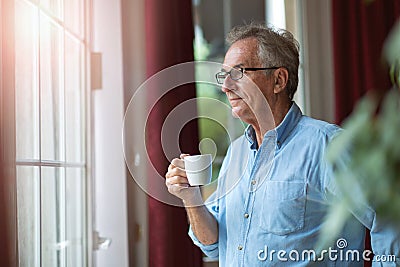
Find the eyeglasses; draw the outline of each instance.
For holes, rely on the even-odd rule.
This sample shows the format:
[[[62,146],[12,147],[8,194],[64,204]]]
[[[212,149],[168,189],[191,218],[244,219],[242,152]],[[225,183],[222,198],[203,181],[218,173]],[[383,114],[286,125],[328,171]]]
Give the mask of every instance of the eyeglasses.
[[[218,84],[223,84],[228,75],[230,75],[231,79],[236,81],[241,79],[242,78],[245,71],[251,71],[266,70],[277,69],[281,67],[267,67],[265,68],[233,68],[228,72],[224,71],[218,72],[215,76]]]

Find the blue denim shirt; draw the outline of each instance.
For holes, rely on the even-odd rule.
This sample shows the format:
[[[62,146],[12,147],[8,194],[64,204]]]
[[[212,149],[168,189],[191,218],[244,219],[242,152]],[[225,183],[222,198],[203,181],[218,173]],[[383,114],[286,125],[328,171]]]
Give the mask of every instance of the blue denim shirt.
[[[219,238],[217,243],[210,245],[202,245],[189,228],[189,235],[208,257],[219,258],[220,266],[308,266],[313,260],[313,254],[323,222],[331,201],[330,195],[337,195],[332,176],[332,171],[324,161],[324,154],[327,145],[340,130],[337,126],[302,115],[297,105],[293,103],[287,115],[278,127],[266,133],[261,145],[258,149],[254,130],[251,126],[247,127],[244,135],[233,142],[229,148],[221,168],[217,189],[206,202],[206,206],[219,223]],[[376,220],[374,211],[366,206],[363,212],[358,212],[349,220],[337,241],[324,255],[324,259],[316,263],[316,266],[363,266],[362,254],[364,250],[365,226],[371,229],[372,246],[376,255],[395,255],[399,257],[400,246],[399,235],[382,227]],[[396,266],[393,261],[382,266]],[[381,262],[374,262],[374,266],[381,266]],[[357,261],[357,253],[361,259]]]

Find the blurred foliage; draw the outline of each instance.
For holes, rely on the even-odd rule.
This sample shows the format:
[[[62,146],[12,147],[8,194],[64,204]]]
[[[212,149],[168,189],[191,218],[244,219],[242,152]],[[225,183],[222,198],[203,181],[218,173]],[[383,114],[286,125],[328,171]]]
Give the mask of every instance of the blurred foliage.
[[[400,21],[399,21],[390,33],[385,44],[384,49],[384,55],[387,61],[390,65],[390,77],[393,84],[400,88]]]
[[[193,41],[194,53],[194,59],[197,61],[206,60],[209,54],[210,54],[210,50],[209,45],[206,41],[206,40],[202,38],[198,38]]]
[[[400,127],[400,24],[399,21],[389,35],[385,43],[383,53],[390,67],[390,75],[394,88],[388,92],[379,107],[378,99],[372,95],[367,95],[359,101],[353,112],[343,124],[344,131],[328,145],[327,158],[335,168],[335,176],[339,190],[342,195],[340,201],[335,203],[327,215],[318,246],[319,249],[326,248],[336,239],[350,214],[349,209],[356,210],[362,205],[366,203],[375,209],[377,216],[391,225],[400,229],[400,143],[399,139]]]
[[[372,97],[366,97],[358,103],[352,115],[344,122],[343,126],[346,130],[331,142],[328,148],[327,155],[328,161],[332,163],[335,168],[335,177],[341,196],[340,202],[333,205],[327,220],[326,230],[320,235],[327,240],[322,241],[325,246],[336,238],[349,215],[349,209],[356,210],[366,203],[372,207],[380,218],[399,228],[400,214],[400,144],[398,136],[400,132],[400,93],[393,88],[386,96],[380,108],[380,112],[376,113],[378,102]]]

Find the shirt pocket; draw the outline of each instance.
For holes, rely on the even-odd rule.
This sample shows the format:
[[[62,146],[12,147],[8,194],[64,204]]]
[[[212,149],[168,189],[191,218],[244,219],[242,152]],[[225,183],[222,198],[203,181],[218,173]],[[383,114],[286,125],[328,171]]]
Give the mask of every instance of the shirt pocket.
[[[304,219],[306,199],[306,183],[302,182],[274,181],[265,181],[263,194],[260,219],[260,228],[267,232],[278,235],[285,235],[301,229],[304,227]]]

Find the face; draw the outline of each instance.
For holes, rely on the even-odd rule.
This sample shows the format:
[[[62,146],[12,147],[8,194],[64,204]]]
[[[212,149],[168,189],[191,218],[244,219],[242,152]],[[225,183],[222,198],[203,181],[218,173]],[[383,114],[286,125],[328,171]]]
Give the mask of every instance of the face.
[[[233,80],[228,76],[225,80],[222,87],[223,92],[226,94],[232,108],[232,115],[239,118],[243,121],[257,127],[260,122],[260,118],[271,117],[265,115],[271,113],[269,103],[273,98],[273,88],[272,77],[268,77],[263,70],[259,71],[253,71],[245,72],[243,77],[237,81]],[[232,68],[238,67],[249,68],[265,67],[258,58],[257,54],[257,40],[248,38],[235,42],[229,49],[226,54],[224,62],[223,70],[228,72]]]

